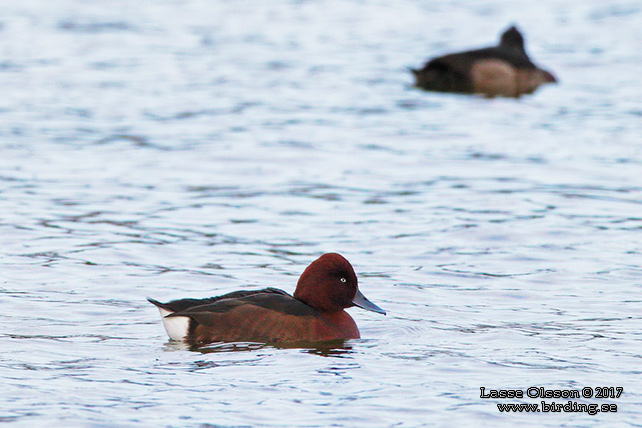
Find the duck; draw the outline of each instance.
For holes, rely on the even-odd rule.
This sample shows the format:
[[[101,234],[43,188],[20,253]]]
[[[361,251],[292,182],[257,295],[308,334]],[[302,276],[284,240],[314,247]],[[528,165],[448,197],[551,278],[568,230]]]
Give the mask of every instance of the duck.
[[[445,55],[430,60],[420,69],[410,69],[415,78],[415,86],[426,91],[447,92],[466,94],[480,94],[490,98],[499,96],[518,98],[526,94],[531,94],[544,84],[558,83],[556,77],[550,72],[540,68],[532,62],[526,52],[524,45],[524,38],[516,26],[512,26],[503,33],[497,46]]]
[[[346,258],[336,253],[327,253],[312,262],[300,276],[293,295],[276,288],[234,291],[220,296],[202,299],[186,298],[163,303],[148,297],[148,301],[157,307],[160,313],[163,325],[170,339],[194,345],[202,345],[217,342],[254,342],[271,344],[299,342],[319,342],[360,338],[360,333],[355,321],[344,309],[354,306],[385,315],[385,311],[367,299],[358,288],[358,279],[352,266]]]

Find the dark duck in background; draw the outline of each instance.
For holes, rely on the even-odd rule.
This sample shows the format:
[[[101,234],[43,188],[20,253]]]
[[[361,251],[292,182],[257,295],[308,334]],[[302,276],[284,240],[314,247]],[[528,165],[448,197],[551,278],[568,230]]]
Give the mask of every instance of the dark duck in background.
[[[530,59],[525,51],[523,36],[516,27],[512,26],[502,34],[499,45],[491,47],[451,54],[435,58],[427,62],[423,68],[418,70],[411,69],[416,79],[415,86],[428,91],[461,93],[466,94],[480,94],[490,97],[500,96],[517,98],[525,94],[531,94],[543,84],[558,82],[553,74],[536,66]]]

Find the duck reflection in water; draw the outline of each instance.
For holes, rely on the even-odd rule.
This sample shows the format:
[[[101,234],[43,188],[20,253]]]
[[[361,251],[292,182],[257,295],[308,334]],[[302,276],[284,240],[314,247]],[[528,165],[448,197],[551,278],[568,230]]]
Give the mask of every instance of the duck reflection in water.
[[[166,345],[170,348],[183,351],[187,350],[204,354],[209,354],[233,352],[249,352],[264,349],[297,349],[304,353],[327,357],[341,357],[349,355],[353,353],[353,348],[348,340],[330,340],[332,341],[310,342],[296,342],[269,344],[265,343],[245,342],[218,342],[200,345],[198,344],[191,345],[184,342],[170,341]]]

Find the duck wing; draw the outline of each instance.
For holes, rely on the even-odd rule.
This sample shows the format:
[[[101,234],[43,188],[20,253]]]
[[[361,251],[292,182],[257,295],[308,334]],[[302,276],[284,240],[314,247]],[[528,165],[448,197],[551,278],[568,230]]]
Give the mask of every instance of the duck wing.
[[[199,299],[187,298],[174,300],[166,303],[162,303],[149,297],[147,299],[148,301],[156,306],[169,312],[178,312],[187,310],[194,307],[212,304],[220,300],[241,298],[259,294],[272,294],[289,296],[289,294],[282,290],[274,288],[266,288],[261,290],[246,290],[231,292],[223,295],[207,298]]]
[[[282,315],[297,316],[314,316],[319,312],[285,292],[281,290],[270,288],[256,291],[240,291],[226,294],[217,298],[197,300],[200,304],[191,306],[168,315],[170,317],[186,316],[196,321],[200,324],[210,326],[215,325],[217,319],[219,319],[221,314],[231,313],[245,307],[255,307],[254,311],[261,312],[258,308],[267,311],[272,311]]]

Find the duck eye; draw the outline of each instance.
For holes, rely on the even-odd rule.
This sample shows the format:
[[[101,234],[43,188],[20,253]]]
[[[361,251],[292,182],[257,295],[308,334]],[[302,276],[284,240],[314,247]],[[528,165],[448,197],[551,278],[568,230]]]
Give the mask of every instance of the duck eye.
[[[340,280],[341,282],[346,283],[347,282],[346,278],[343,278],[343,276]]]

